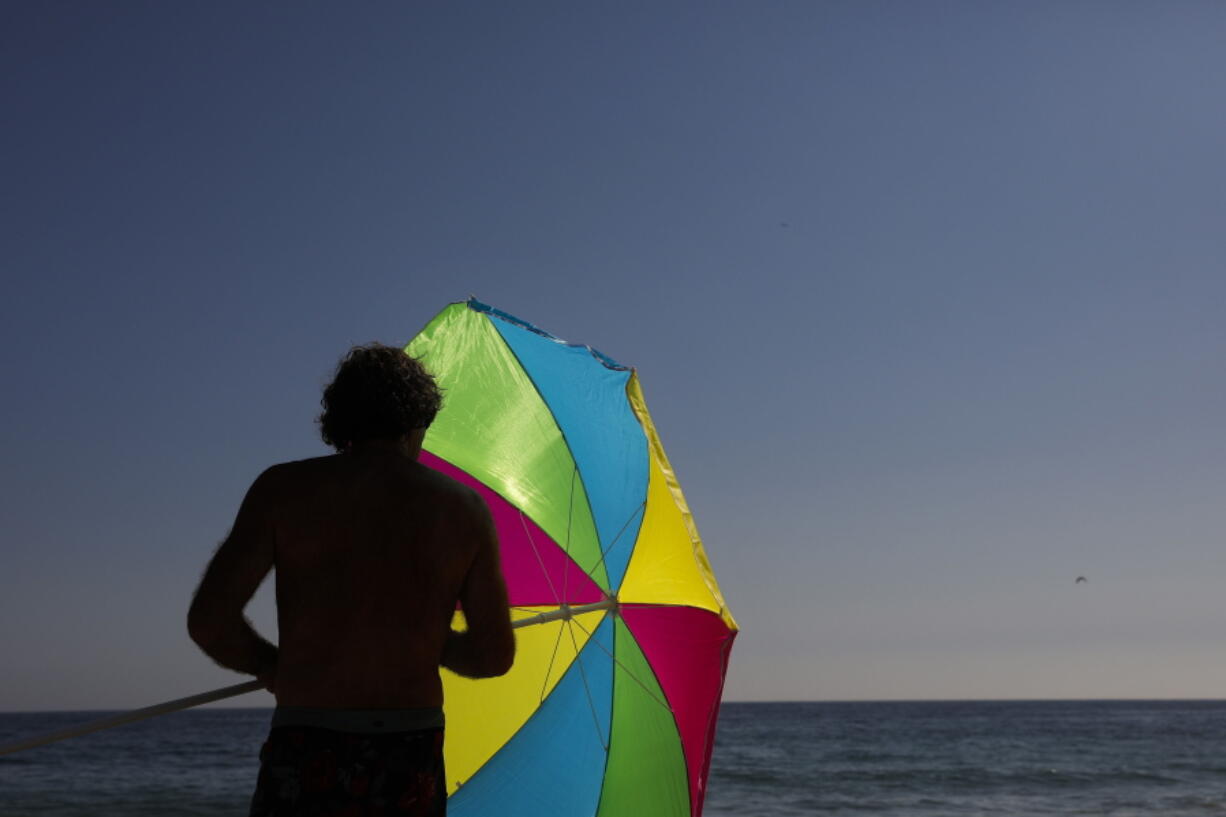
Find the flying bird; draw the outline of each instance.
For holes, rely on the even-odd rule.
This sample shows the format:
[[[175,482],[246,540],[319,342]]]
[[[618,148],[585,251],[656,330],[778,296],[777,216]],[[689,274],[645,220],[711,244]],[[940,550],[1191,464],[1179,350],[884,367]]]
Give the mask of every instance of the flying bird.
[[[1089,582],[1085,576],[1078,576],[1075,580],[1075,584],[1085,583]]]

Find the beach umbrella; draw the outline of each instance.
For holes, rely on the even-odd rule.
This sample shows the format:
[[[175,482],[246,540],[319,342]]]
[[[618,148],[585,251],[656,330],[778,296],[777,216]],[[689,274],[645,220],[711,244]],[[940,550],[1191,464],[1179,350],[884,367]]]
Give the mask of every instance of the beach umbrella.
[[[700,814],[729,651],[737,629],[720,592],[681,490],[651,421],[635,371],[586,346],[571,344],[495,308],[472,300],[447,306],[408,344],[406,352],[422,360],[444,390],[444,405],[425,438],[421,462],[476,489],[488,504],[497,527],[517,640],[516,665],[503,677],[473,681],[444,671],[449,814],[536,817],[680,817]]]

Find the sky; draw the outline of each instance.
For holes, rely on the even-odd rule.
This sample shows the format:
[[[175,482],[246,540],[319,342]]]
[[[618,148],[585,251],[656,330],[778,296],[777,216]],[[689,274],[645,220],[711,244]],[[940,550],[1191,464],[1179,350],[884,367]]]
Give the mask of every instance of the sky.
[[[1226,129],[1226,5],[1209,2],[972,2],[276,3],[34,2],[0,6],[0,373],[0,710],[138,708],[244,680],[210,663],[185,636],[189,597],[252,479],[270,463],[326,453],[315,424],[321,390],[347,347],[374,340],[403,345],[445,305],[472,296],[635,367],[740,632],[730,660],[725,700],[1226,697],[1226,500],[1226,171],[1221,148]],[[267,583],[249,610],[258,629],[276,635]],[[262,692],[226,705],[272,705]]]

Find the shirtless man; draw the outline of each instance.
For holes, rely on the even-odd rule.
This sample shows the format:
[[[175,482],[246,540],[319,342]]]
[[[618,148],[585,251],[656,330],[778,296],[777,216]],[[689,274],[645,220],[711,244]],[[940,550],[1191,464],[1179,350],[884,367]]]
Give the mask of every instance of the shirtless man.
[[[257,478],[240,507],[234,527],[209,564],[191,605],[187,624],[192,639],[221,666],[258,676],[277,698],[270,737],[261,752],[261,771],[250,815],[328,814],[355,805],[381,807],[387,814],[445,814],[440,665],[471,678],[501,675],[511,667],[515,646],[493,524],[483,500],[470,489],[416,462],[425,433],[440,405],[440,391],[419,363],[397,348],[373,345],[352,349],[324,394],[321,433],[338,454],[273,466]],[[274,566],[280,643],[276,647],[258,635],[242,613],[247,601]],[[450,626],[458,601],[464,611],[467,629],[459,633]]]

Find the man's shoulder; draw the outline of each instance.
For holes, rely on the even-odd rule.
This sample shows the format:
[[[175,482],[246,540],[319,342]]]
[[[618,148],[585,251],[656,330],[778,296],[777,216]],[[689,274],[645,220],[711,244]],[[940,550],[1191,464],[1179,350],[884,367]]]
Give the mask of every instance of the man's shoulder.
[[[478,492],[469,486],[445,474],[420,463],[415,463],[417,476],[424,482],[428,483],[432,488],[441,494],[445,494],[470,504],[484,502]]]
[[[266,469],[265,473],[272,472],[283,474],[314,470],[329,467],[338,460],[339,455],[331,454],[282,462],[271,465]]]
[[[351,479],[357,476],[351,466],[341,455],[334,454],[277,463],[267,468],[256,481],[276,485],[298,484],[322,480]],[[406,460],[392,470],[379,469],[383,477],[404,478],[416,483],[416,487],[438,495],[452,497],[467,504],[484,505],[484,501],[479,492],[467,485],[439,471],[413,460]],[[366,472],[362,477],[370,479],[370,472]]]
[[[331,462],[337,458],[335,454],[288,461],[273,464],[265,469],[257,479],[274,481],[290,478],[301,475],[321,472],[331,467]]]
[[[253,489],[265,493],[278,493],[289,488],[318,480],[331,470],[328,461],[334,459],[333,455],[276,463],[266,468],[258,475],[253,484]]]

